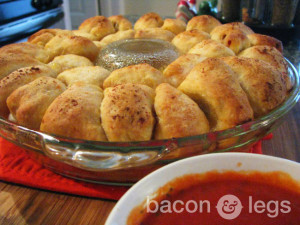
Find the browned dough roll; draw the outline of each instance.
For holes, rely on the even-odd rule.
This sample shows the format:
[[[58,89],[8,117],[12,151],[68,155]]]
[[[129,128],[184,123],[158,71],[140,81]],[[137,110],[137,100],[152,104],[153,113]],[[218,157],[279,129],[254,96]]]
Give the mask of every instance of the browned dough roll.
[[[148,28],[158,28],[162,26],[164,22],[161,17],[157,13],[151,12],[140,17],[136,22],[134,26],[134,29],[137,30]]]
[[[104,81],[103,86],[105,88],[116,86],[120,84],[130,83],[143,84],[148,86],[152,88],[156,88],[159,84],[165,81],[163,74],[160,71],[146,63],[141,64],[133,65],[121,68],[113,71],[108,78]]]
[[[187,24],[187,28],[186,29],[187,31],[195,29],[198,30],[208,33],[209,33],[216,27],[222,25],[218,20],[211,16],[207,15],[203,15],[199,16],[196,16],[191,19]]]
[[[73,36],[74,34],[73,32],[69,30],[55,29],[42,29],[33,34],[28,38],[28,42],[43,47],[54,37],[57,35],[62,35]]]
[[[68,55],[63,55],[57,56],[47,65],[51,67],[51,68],[59,74],[60,73],[66,70],[71,69],[76,67],[87,66],[93,66],[94,64],[87,58],[83,56],[80,56],[72,54],[66,54]]]
[[[155,121],[153,113],[154,90],[147,86],[139,84],[134,84],[128,83],[104,89],[104,98],[101,107],[101,114],[102,124],[109,141],[119,142],[118,141],[124,142],[133,141],[146,141],[151,139]]]
[[[90,33],[98,38],[97,39],[97,40],[101,40],[104,37],[108,35],[116,32],[115,28],[114,28],[113,24],[110,20],[103,16],[96,16],[87,19],[80,24],[79,29],[80,30]]]
[[[169,31],[175,34],[176,35],[180,33],[185,31],[186,27],[186,23],[183,21],[179,19],[172,19],[169,18],[165,19],[162,27],[161,28]]]
[[[41,65],[45,65],[36,59],[26,54],[3,53],[5,54],[0,54],[0,79],[4,78],[5,77],[16,70],[20,68],[31,66]]]
[[[15,55],[21,54],[25,54],[34,58],[38,60],[43,63],[48,63],[50,59],[49,53],[41,47],[37,45],[36,45],[26,42],[22,43],[19,43],[11,44],[4,46],[0,48],[0,55],[3,55],[8,53],[17,54]]]
[[[254,46],[245,50],[238,55],[239,56],[243,57],[259,59],[264,61],[270,64],[276,68],[279,72],[281,72],[282,77],[285,82],[286,88],[288,91],[292,89],[293,86],[290,78],[288,74],[288,65],[283,56],[275,47],[267,46]]]
[[[206,57],[196,54],[186,54],[181,56],[167,66],[163,72],[163,74],[168,82],[175,87],[178,87],[188,74],[194,67],[197,64],[204,60]]]
[[[197,135],[209,132],[209,123],[204,113],[194,101],[186,95],[180,91],[170,85],[166,83],[162,83],[156,88],[155,92],[156,94],[154,104],[156,114],[158,120],[156,125],[155,134],[155,139],[164,139]]]
[[[80,83],[76,83],[70,87],[53,101],[47,110],[42,120],[40,130],[47,133],[59,135],[72,138],[76,138],[95,141],[105,141],[107,140],[101,124],[100,113],[100,108],[103,97],[103,91],[98,86]]]
[[[197,44],[204,40],[209,39],[210,39],[210,35],[208,33],[198,30],[188,30],[190,31],[185,31],[175,36],[172,41],[172,44],[175,45],[182,55],[186,53],[193,47]]]
[[[147,28],[143,29],[140,29],[135,32],[135,38],[146,39],[151,39],[151,38],[155,39],[159,39],[171,42],[172,40],[175,36],[175,34],[167,30],[165,30],[161,28]]]
[[[197,44],[187,52],[190,54],[198,54],[204,57],[219,57],[234,56],[235,54],[232,50],[219,42],[214,40],[208,39],[207,40],[203,40],[203,41]]]
[[[114,29],[115,27],[115,31],[123,31],[132,29],[132,25],[130,21],[123,16],[121,15],[116,15],[108,17],[108,20],[112,22]]]
[[[209,120],[212,131],[224,130],[244,123],[253,119],[253,112],[248,99],[230,67],[221,60],[217,58],[208,58],[195,66],[178,88],[180,90],[186,94],[199,104],[200,108],[204,111]]]
[[[18,88],[31,82],[38,78],[43,76],[47,76],[55,78],[58,74],[49,67],[45,65],[37,65],[39,66],[25,67],[17,70],[11,73],[7,76],[0,80],[0,116],[7,117],[9,112],[6,102],[6,101],[8,97],[12,92]]]
[[[261,34],[254,33],[252,34],[247,35],[248,39],[250,40],[251,46],[262,45],[270,46],[274,47],[279,51],[282,53],[283,51],[283,46],[281,41],[273,37]]]
[[[69,86],[75,83],[80,82],[88,84],[92,84],[98,86],[102,88],[104,80],[110,75],[109,71],[99,66],[84,66],[82,67],[78,67],[67,70],[64,71],[57,76],[57,80],[58,79],[64,83]]]
[[[45,49],[49,52],[51,60],[55,57],[60,55],[73,54],[86,57],[87,58],[91,60],[92,62],[95,61],[99,53],[99,50],[95,44],[90,40],[86,38],[78,36],[72,36],[58,35],[54,37],[45,45]]]
[[[286,89],[284,81],[282,80],[280,72],[267,63],[261,60],[249,58],[239,57],[227,57],[222,59],[225,63],[229,65],[231,69],[235,72],[237,78],[241,86],[247,95],[250,103],[254,112],[254,117],[259,117],[268,113],[283,102],[286,96]]]
[[[7,99],[7,105],[11,113],[18,123],[19,124],[26,127],[31,129],[38,130],[40,127],[41,122],[46,110],[56,97],[62,93],[66,88],[64,84],[60,81],[54,78],[50,77],[43,76],[15,90]]]

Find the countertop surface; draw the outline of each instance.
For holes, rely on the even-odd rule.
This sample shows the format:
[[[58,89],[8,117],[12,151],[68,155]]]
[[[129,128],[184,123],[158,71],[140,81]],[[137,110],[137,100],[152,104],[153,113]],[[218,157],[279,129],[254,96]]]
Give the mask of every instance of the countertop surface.
[[[77,224],[104,224],[106,219],[116,202],[112,201],[89,198],[68,195],[34,189],[0,181],[0,225],[6,225],[41,224],[45,225],[52,224]],[[273,132],[274,136],[273,139],[263,142],[263,153],[267,155],[271,155],[288,159],[300,162],[300,104],[298,103],[285,118],[281,126]],[[300,66],[300,46],[299,29],[293,29],[295,30],[281,31],[276,35],[281,35],[284,45],[284,54],[296,67],[299,72]],[[271,30],[264,33],[270,33],[276,36]]]

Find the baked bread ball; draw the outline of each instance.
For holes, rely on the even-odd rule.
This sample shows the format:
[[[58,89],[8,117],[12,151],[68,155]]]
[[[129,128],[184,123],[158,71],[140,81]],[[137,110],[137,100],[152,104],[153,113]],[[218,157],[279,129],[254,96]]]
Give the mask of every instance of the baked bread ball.
[[[97,86],[89,84],[77,83],[71,86],[54,100],[47,110],[42,120],[40,130],[47,133],[68,137],[96,141],[105,141],[107,140],[101,124],[100,113],[100,108],[103,97],[103,91]]]
[[[104,81],[103,86],[105,88],[116,86],[120,84],[130,83],[141,84],[146,85],[152,88],[156,88],[159,84],[165,81],[163,74],[160,71],[146,63],[141,64],[133,65],[121,68],[113,71],[108,78]]]
[[[18,54],[25,54],[34,58],[38,60],[43,63],[48,63],[50,59],[49,53],[46,51],[41,47],[37,45],[36,45],[26,42],[22,43],[16,43],[7,45],[0,48],[0,55],[9,54],[7,53]]]
[[[288,75],[288,66],[283,56],[275,47],[267,46],[254,46],[245,50],[238,55],[242,57],[243,57],[259,59],[264,61],[270,64],[276,68],[277,70],[281,72],[282,78],[285,82],[286,88],[288,91],[292,89],[292,84],[289,76]]]
[[[9,113],[9,110],[7,106],[6,101],[9,96],[12,92],[18,88],[31,82],[38,78],[43,76],[47,76],[55,78],[58,74],[49,67],[45,65],[39,65],[37,66],[25,67],[17,70],[11,73],[5,77],[0,80],[0,116],[7,117]]]
[[[76,35],[74,36],[80,36],[88,39],[93,41],[97,41],[98,39],[99,38],[94,35],[85,31],[81,30],[74,30],[72,31],[74,35],[72,35],[72,36]]]
[[[262,45],[270,46],[274,47],[279,51],[282,53],[283,51],[283,46],[281,41],[273,37],[261,34],[260,34],[255,33],[247,35],[247,36],[251,44],[251,46]]]
[[[217,26],[210,32],[211,36],[212,34],[223,33],[230,30],[238,30],[242,31],[242,32],[247,35],[255,33],[254,32],[251,28],[241,22],[233,22],[229,23],[223,24],[221,26]]]
[[[241,86],[246,93],[256,118],[268,113],[283,102],[286,96],[286,88],[285,84],[281,78],[281,73],[267,63],[261,60],[249,58],[239,57],[233,56],[235,57],[226,57],[221,59],[234,71]]]
[[[211,34],[211,39],[215,40],[220,42],[226,46],[231,49],[237,54],[244,49],[248,48],[251,45],[249,40],[247,37],[246,32],[245,34],[242,30],[236,29],[217,29],[218,27],[212,31]]]
[[[161,28],[165,30],[167,30],[175,34],[176,35],[180,33],[185,31],[186,29],[186,23],[183,21],[179,19],[172,19],[168,18],[166,19],[165,19],[162,27]]]
[[[68,86],[78,82],[89,84],[92,84],[98,86],[102,88],[104,80],[110,75],[109,71],[99,66],[84,66],[82,67],[77,67],[70,69],[64,71],[57,76],[57,80],[58,79]]]
[[[209,15],[199,15],[201,16],[196,16],[191,19],[187,24],[186,30],[188,31],[194,29],[199,30],[204,32],[209,33],[216,27],[222,25],[218,20],[213,17]]]
[[[135,32],[135,38],[151,39],[151,38],[155,39],[159,39],[171,42],[172,40],[175,36],[175,34],[167,30],[166,30],[159,28],[146,28],[144,29],[140,29]]]
[[[93,62],[95,61],[99,53],[99,50],[95,44],[90,40],[86,38],[78,36],[72,36],[58,35],[54,37],[45,45],[45,49],[49,52],[51,60],[55,57],[60,55],[73,54],[81,56],[83,56],[89,59]]]
[[[7,105],[11,113],[18,123],[19,124],[26,127],[31,129],[38,130],[45,112],[54,99],[63,92],[66,88],[64,84],[60,81],[54,78],[46,76],[43,76],[15,90],[7,99]]]
[[[197,64],[204,60],[206,57],[200,55],[194,54],[186,54],[181,56],[167,66],[163,72],[163,74],[166,78],[167,81],[175,87],[178,87],[188,74],[194,67]]]
[[[28,38],[28,42],[34,44],[44,47],[51,39],[57,35],[62,35],[73,36],[74,34],[73,32],[69,30],[55,29],[43,29],[33,34]]]
[[[77,67],[88,66],[92,66],[94,65],[89,59],[85,57],[72,54],[68,54],[66,55],[56,56],[48,65],[58,74],[66,70],[71,69]]]
[[[108,20],[111,21],[116,32],[119,31],[123,31],[132,29],[132,25],[130,21],[123,16],[121,15],[116,15],[108,17]]]
[[[137,30],[149,28],[157,28],[162,27],[164,22],[161,17],[157,13],[151,12],[144,15],[137,20],[134,26],[134,29]]]
[[[98,38],[97,39],[97,40],[101,40],[104,37],[108,35],[116,32],[112,22],[105,17],[103,16],[96,16],[87,19],[79,26],[79,30],[81,30],[90,33]]]
[[[113,87],[106,88],[104,91],[104,98],[101,107],[101,116],[103,128],[109,141],[119,142],[138,141],[146,141],[151,139],[155,121],[153,113],[154,90],[147,86],[139,84],[135,84],[127,83],[129,84],[124,84]]]
[[[221,60],[217,58],[208,58],[195,66],[178,88],[181,91],[190,97],[199,104],[200,108],[204,111],[209,120],[212,131],[224,130],[247,122],[253,119],[253,112],[246,94],[241,87],[231,68]]]
[[[209,131],[209,123],[204,113],[194,101],[186,95],[180,91],[170,85],[166,83],[162,83],[156,88],[155,93],[155,97],[154,104],[155,110],[157,117],[157,122],[155,132],[155,139],[164,139],[197,135],[205,133]]]
[[[219,42],[211,39],[207,39],[197,44],[187,52],[190,54],[198,54],[204,57],[219,57],[234,56],[235,54],[232,50]]]
[[[135,31],[131,29],[129,30],[119,31],[113,34],[108,35],[101,40],[97,45],[97,47],[101,49],[107,45],[113,42],[126,39],[131,39],[135,37]]]
[[[185,31],[175,36],[172,41],[172,44],[176,46],[180,53],[183,54],[187,53],[192,47],[204,40],[209,39],[210,39],[210,35],[208,33],[198,30],[188,30],[190,31]]]
[[[12,72],[20,68],[31,66],[41,65],[45,65],[38,60],[26,54],[2,53],[4,54],[0,54],[0,79],[4,78]]]

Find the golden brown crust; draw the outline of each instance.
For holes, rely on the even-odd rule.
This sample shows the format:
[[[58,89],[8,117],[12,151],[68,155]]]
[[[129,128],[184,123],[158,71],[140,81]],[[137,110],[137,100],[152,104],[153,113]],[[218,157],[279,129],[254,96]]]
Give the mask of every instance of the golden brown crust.
[[[94,85],[76,83],[70,87],[53,101],[47,110],[42,120],[40,130],[44,132],[68,137],[97,141],[105,141],[107,140],[101,124],[100,115],[100,107],[103,97],[103,93],[101,89]]]
[[[132,25],[130,21],[123,16],[121,15],[116,15],[108,17],[108,21],[109,20],[112,22],[113,26],[115,29],[115,31],[123,31],[127,30],[132,29]]]
[[[95,44],[90,40],[86,38],[78,36],[70,36],[58,35],[53,38],[45,45],[45,48],[49,53],[52,60],[55,56],[70,54],[73,54],[86,57],[87,58],[91,60],[92,62],[96,60],[97,56],[98,56],[99,50]]]
[[[140,17],[136,22],[134,26],[134,29],[137,30],[148,28],[158,28],[162,26],[164,22],[163,21],[161,17],[157,13],[151,12]]]
[[[292,84],[290,78],[288,74],[288,66],[283,56],[276,48],[269,46],[254,46],[245,50],[238,55],[240,56],[249,58],[253,58],[262,60],[270,64],[276,68],[277,70],[281,72],[282,77],[285,82],[286,87],[288,91],[292,89]]]
[[[44,65],[44,64],[30,56],[26,54],[20,54],[9,53],[5,54],[0,54],[0,79],[1,79],[8,75],[12,72],[20,68],[31,66],[40,65]]]
[[[221,59],[230,66],[235,73],[240,83],[248,98],[254,112],[254,116],[257,117],[264,115],[268,113],[283,102],[286,96],[286,88],[283,80],[282,80],[280,72],[267,63],[261,60],[249,58],[239,57],[226,57]]]
[[[180,33],[185,31],[186,27],[186,23],[183,21],[179,19],[172,19],[169,18],[165,19],[162,27],[161,28],[169,31],[175,34],[176,35]]]
[[[102,46],[101,41],[93,41],[93,42],[97,47],[99,50],[99,51],[103,48],[103,44]],[[109,36],[109,35],[108,34],[108,36]]]
[[[212,33],[216,33],[223,32],[227,30],[239,30],[246,34],[246,35],[253,34],[254,32],[251,28],[244,24],[240,22],[231,22],[233,23],[229,23],[223,24],[220,26],[215,27],[211,32],[211,34],[212,36]]]
[[[43,63],[48,63],[50,59],[50,57],[47,51],[46,51],[42,48],[40,46],[36,45],[26,42],[22,43],[16,43],[7,45],[0,48],[0,53],[1,55],[9,53],[16,54],[25,54],[34,58],[38,60]]]
[[[224,130],[246,122],[253,119],[253,111],[245,93],[242,89],[229,66],[227,65],[221,60],[217,58],[208,58],[195,66],[178,88],[180,90],[186,94],[199,104],[200,108],[204,111],[209,120],[211,128],[214,130]]]
[[[74,35],[72,31],[59,29],[42,29],[32,35],[28,38],[28,42],[29,42],[33,44],[40,45],[38,46],[44,47],[51,39],[57,35],[70,35],[70,36]]]
[[[74,35],[72,35],[72,36],[76,35],[74,36],[80,36],[88,39],[92,41],[96,41],[99,39],[94,35],[92,34],[82,30],[74,30],[72,31]]]
[[[186,53],[194,46],[204,40],[209,39],[210,39],[210,35],[209,34],[202,31],[196,30],[188,30],[190,31],[185,31],[175,36],[172,41],[172,44],[174,44],[180,52],[181,54],[185,54]]]
[[[96,36],[98,40],[100,40],[104,37],[108,35],[116,32],[116,31],[111,21],[106,18],[107,17],[101,16],[96,16],[87,19],[79,26],[79,30],[81,30],[90,33],[95,36]]]
[[[101,116],[103,128],[109,141],[146,141],[151,139],[153,127],[155,122],[152,110],[154,98],[154,90],[148,86],[137,84],[132,84],[128,83],[105,89],[104,94],[104,98],[101,107]]]
[[[141,29],[137,30],[135,34],[135,38],[146,39],[150,38],[159,39],[171,42],[172,40],[175,36],[176,35],[171,32],[170,31],[159,28],[144,28],[146,29]]]
[[[209,33],[216,27],[222,25],[218,20],[211,16],[207,15],[203,15],[199,16],[196,16],[191,19],[187,24],[187,28],[186,29],[187,31],[190,30],[196,29],[204,32]]]
[[[262,45],[270,46],[274,47],[279,51],[282,53],[283,51],[283,46],[281,41],[273,37],[261,34],[253,33],[255,34],[251,34],[247,35],[248,39],[250,40],[251,46]]]
[[[57,72],[57,74],[58,74],[66,70],[71,69],[76,67],[87,66],[93,66],[93,63],[87,58],[82,56],[71,54],[67,54],[65,55],[57,56],[48,64],[53,70]]]
[[[108,35],[101,40],[97,45],[97,47],[101,49],[107,45],[113,42],[126,39],[130,39],[135,37],[135,31],[133,30],[126,30],[124,31],[119,31],[113,34]]]
[[[39,66],[25,67],[17,70],[11,73],[2,79],[0,81],[0,116],[7,117],[9,111],[7,106],[6,101],[8,97],[13,91],[22,86],[29,83],[38,78],[42,76],[56,77],[58,75],[51,68],[45,65],[37,65]]]
[[[211,32],[211,37],[212,39],[220,42],[231,49],[237,54],[244,49],[250,47],[250,42],[246,35],[242,30],[234,29],[220,29],[218,30],[216,29]]]
[[[181,56],[174,61],[166,67],[166,68],[163,72],[163,74],[166,78],[167,81],[175,87],[178,87],[188,74],[193,68],[194,66],[202,61],[206,58],[200,55],[194,54],[186,54]]]
[[[141,84],[146,85],[152,88],[156,88],[159,84],[165,81],[162,72],[151,66],[148,64],[145,63],[141,64],[133,65],[121,68],[113,71],[108,78],[104,81],[103,86],[105,88],[116,86],[120,84],[130,83]]]
[[[31,129],[38,130],[45,112],[54,99],[64,91],[66,87],[62,82],[54,78],[43,76],[15,90],[7,99],[7,105],[11,113],[19,124],[26,127]]]
[[[82,67],[78,67],[67,70],[64,71],[57,76],[57,80],[58,79],[64,83],[69,86],[77,82],[85,83],[88,84],[92,84],[98,86],[102,88],[104,80],[109,76],[110,72],[107,70],[101,67],[97,66],[84,66]]]
[[[207,119],[204,113],[194,101],[180,91],[170,85],[166,83],[163,83],[158,86],[155,91],[156,94],[154,104],[155,109],[158,121],[156,126],[155,133],[155,139],[164,139],[197,135],[205,133],[209,131],[209,124]]]
[[[191,54],[198,54],[204,57],[219,57],[234,56],[235,54],[232,50],[219,42],[211,39],[206,39],[208,40],[203,40],[203,41],[197,44],[192,48],[190,49],[188,53]]]

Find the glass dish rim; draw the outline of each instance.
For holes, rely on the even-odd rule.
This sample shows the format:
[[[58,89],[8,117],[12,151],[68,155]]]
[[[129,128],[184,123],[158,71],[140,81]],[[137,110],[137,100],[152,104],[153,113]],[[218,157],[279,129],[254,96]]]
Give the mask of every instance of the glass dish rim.
[[[200,140],[207,139],[209,135],[217,138],[216,141],[223,140],[230,137],[235,137],[243,135],[259,129],[259,128],[264,127],[272,123],[286,114],[296,104],[300,97],[300,82],[299,75],[294,65],[285,57],[286,62],[287,61],[289,69],[293,75],[292,80],[293,84],[293,88],[290,92],[288,96],[283,103],[269,113],[261,117],[243,124],[225,130],[209,132],[204,134],[192,136],[187,136],[183,137],[159,140],[138,141],[128,142],[116,142],[92,141],[83,139],[71,138],[52,134],[44,133],[40,131],[33,130],[17,124],[2,117],[0,117],[0,123],[10,126],[15,127],[25,132],[40,136],[44,139],[50,142],[58,142],[63,145],[73,144],[74,145],[83,144],[86,146],[91,146],[102,147],[99,149],[109,152],[116,152],[116,150],[127,152],[133,149],[136,151],[145,151],[149,150],[153,151],[152,145],[155,148],[165,146],[171,143],[184,143],[188,140]],[[246,127],[251,128],[246,130],[245,129]]]

